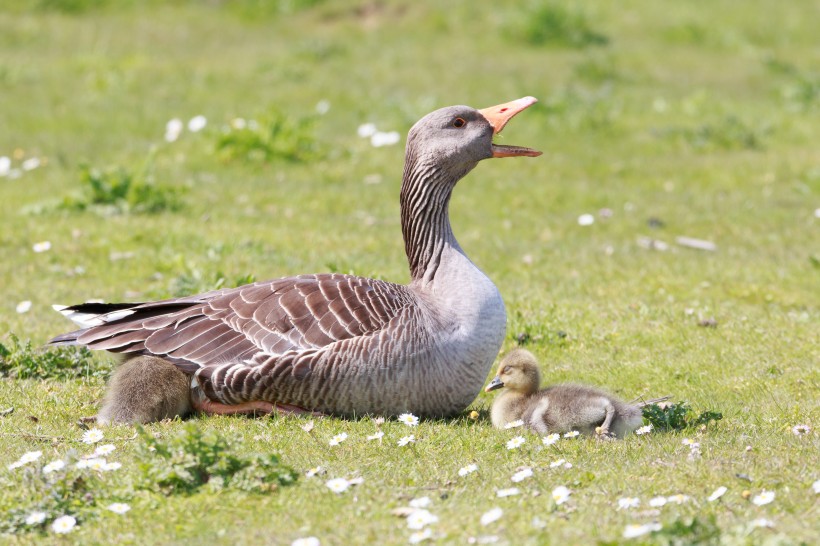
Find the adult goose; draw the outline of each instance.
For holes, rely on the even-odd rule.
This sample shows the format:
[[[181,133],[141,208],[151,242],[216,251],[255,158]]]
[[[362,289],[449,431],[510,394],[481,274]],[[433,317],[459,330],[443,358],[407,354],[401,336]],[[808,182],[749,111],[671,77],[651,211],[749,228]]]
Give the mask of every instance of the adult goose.
[[[506,329],[505,307],[497,288],[468,258],[453,235],[447,210],[454,185],[482,160],[493,157],[539,156],[541,152],[529,148],[494,144],[493,139],[513,116],[536,102],[534,97],[527,97],[481,110],[465,106],[444,107],[423,117],[409,131],[400,197],[402,231],[412,279],[408,286],[343,274],[299,275],[191,296],[145,303],[106,304],[90,303],[56,308],[83,328],[54,338],[51,345],[73,344],[125,354],[126,360],[111,380],[99,421],[152,421],[194,409],[210,413],[235,413],[307,410],[338,415],[414,413],[423,416],[448,416],[463,410],[477,395],[500,348]],[[166,377],[170,374],[190,376],[190,390],[171,386],[182,384]]]

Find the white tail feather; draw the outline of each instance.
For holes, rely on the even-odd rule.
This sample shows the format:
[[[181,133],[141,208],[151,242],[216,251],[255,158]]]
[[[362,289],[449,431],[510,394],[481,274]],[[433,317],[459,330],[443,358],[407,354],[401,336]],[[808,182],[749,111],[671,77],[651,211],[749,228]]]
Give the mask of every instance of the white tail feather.
[[[51,307],[59,312],[77,325],[82,328],[88,328],[102,325],[106,323],[124,318],[134,313],[132,310],[119,310],[101,314],[89,313],[85,313],[69,310],[67,306],[55,304]]]

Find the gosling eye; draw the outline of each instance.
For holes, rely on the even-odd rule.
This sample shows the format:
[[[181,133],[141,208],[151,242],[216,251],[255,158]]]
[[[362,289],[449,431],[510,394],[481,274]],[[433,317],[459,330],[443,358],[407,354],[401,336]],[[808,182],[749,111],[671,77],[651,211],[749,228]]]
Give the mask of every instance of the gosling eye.
[[[453,121],[452,125],[457,128],[461,128],[465,126],[466,125],[466,121],[462,118],[460,117],[456,117]]]

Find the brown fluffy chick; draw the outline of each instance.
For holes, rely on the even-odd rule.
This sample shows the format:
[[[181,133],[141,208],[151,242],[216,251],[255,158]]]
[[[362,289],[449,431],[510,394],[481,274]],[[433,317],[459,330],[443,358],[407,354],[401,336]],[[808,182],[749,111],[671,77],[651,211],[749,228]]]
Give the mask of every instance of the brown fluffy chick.
[[[540,374],[537,360],[528,350],[516,349],[508,354],[499,365],[497,376],[485,387],[486,392],[501,388],[506,388],[494,401],[491,411],[491,419],[494,426],[500,428],[513,421],[522,420],[525,426],[542,435],[549,433],[561,433],[575,430],[586,434],[622,438],[643,424],[641,406],[659,401],[658,399],[638,405],[629,404],[597,388],[575,384],[560,384],[539,390]]]
[[[160,358],[149,356],[142,356],[126,360],[116,369],[109,382],[103,405],[97,417],[97,422],[101,424],[114,423],[146,423],[188,414],[192,411],[190,377],[181,371],[174,365]]]

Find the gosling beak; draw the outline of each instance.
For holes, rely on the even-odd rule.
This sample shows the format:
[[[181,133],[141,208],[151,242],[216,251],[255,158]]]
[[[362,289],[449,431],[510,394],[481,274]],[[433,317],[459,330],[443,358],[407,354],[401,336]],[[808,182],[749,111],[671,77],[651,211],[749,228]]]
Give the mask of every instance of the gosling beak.
[[[538,101],[534,97],[528,96],[506,103],[479,110],[480,114],[485,117],[492,127],[494,136],[500,133],[511,118]],[[535,157],[540,156],[542,152],[529,148],[518,146],[500,145],[492,143],[492,157],[509,157],[524,156]]]
[[[485,388],[485,392],[488,392],[504,387],[504,384],[498,375],[492,379],[492,380]]]

